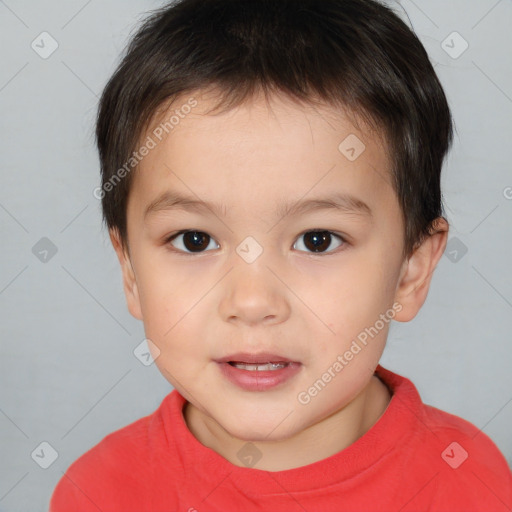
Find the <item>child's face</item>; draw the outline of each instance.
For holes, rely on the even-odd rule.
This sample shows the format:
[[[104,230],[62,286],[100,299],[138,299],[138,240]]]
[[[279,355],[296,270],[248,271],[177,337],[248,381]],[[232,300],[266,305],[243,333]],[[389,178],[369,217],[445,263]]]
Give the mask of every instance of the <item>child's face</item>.
[[[237,438],[256,441],[288,438],[332,414],[357,397],[369,382],[383,350],[391,318],[401,320],[397,304],[405,293],[400,282],[407,265],[401,258],[404,228],[399,207],[391,182],[390,169],[384,146],[329,108],[300,107],[285,99],[274,98],[271,112],[262,98],[221,115],[201,115],[214,104],[211,100],[195,94],[198,103],[161,142],[148,131],[157,144],[142,161],[134,179],[128,206],[128,231],[131,265],[122,259],[126,292],[130,313],[143,320],[147,337],[159,348],[156,364],[172,385],[199,410]],[[218,360],[237,353],[269,353],[296,363],[297,371],[275,370],[266,385],[256,391],[258,371],[237,370]],[[354,197],[368,205],[371,215],[363,209],[312,207],[285,216],[282,205],[333,198],[335,194]],[[198,207],[165,208],[165,201],[146,213],[147,208],[167,192],[219,205],[220,212]],[[249,375],[248,388],[224,376],[223,366],[237,376]],[[367,148],[354,160],[361,148],[353,139],[339,150],[340,143],[354,133]],[[166,239],[182,230],[199,231],[198,237],[180,235],[168,243]],[[315,230],[333,232],[324,239],[304,233]],[[366,330],[366,346],[358,340],[359,352],[353,343]],[[172,111],[187,103],[188,97],[173,106]],[[272,378],[289,376],[277,385]]]

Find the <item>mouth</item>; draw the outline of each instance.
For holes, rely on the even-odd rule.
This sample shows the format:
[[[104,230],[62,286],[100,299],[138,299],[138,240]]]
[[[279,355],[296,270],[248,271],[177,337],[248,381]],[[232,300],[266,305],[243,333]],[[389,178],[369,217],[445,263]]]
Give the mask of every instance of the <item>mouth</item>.
[[[223,375],[233,384],[247,391],[264,391],[283,384],[289,380],[300,371],[302,364],[291,360],[281,355],[265,353],[256,354],[240,353],[231,355],[215,361],[218,365]]]
[[[274,371],[279,370],[286,367],[290,365],[290,362],[278,362],[256,363],[249,363],[229,361],[228,364],[236,368],[244,370],[253,371]]]
[[[250,364],[261,364],[259,365],[275,363],[282,364],[292,363],[292,360],[282,355],[264,352],[260,353],[236,353],[216,360],[216,362],[221,363]]]

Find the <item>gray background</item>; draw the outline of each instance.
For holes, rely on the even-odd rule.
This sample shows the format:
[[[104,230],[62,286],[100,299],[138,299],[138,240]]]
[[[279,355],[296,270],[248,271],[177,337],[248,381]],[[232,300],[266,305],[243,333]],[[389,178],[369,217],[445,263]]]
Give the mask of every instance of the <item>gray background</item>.
[[[70,464],[107,434],[155,410],[171,388],[154,365],[145,367],[132,353],[144,338],[143,326],[126,309],[118,263],[106,232],[101,227],[99,202],[92,193],[99,183],[98,161],[92,138],[97,100],[125,44],[145,12],[163,4],[155,0],[26,1],[0,0],[1,64],[0,68],[1,152],[0,224],[2,241],[0,280],[1,341],[0,374],[0,511],[45,511],[55,484]],[[455,144],[444,171],[443,182],[447,216],[451,224],[450,245],[437,268],[426,304],[416,318],[408,324],[393,322],[382,365],[412,379],[425,402],[465,418],[484,430],[512,463],[512,374],[510,370],[512,319],[512,234],[512,60],[512,4],[509,0],[449,1],[403,0],[402,5],[428,51],[448,95],[457,127]],[[30,45],[45,30],[60,46],[45,60]],[[46,470],[38,465],[50,462],[51,451],[43,446],[44,456],[37,457],[45,440],[59,455]],[[45,237],[57,248],[56,254],[40,252],[49,247]],[[455,31],[470,45],[463,54],[464,42]]]

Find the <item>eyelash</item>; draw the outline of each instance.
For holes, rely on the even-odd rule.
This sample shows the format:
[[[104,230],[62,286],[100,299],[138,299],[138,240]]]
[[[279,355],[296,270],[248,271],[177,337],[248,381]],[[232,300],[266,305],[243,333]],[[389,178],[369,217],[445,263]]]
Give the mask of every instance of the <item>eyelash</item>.
[[[337,247],[333,250],[322,252],[300,251],[312,255],[327,255],[336,253],[344,250],[349,244],[345,238],[341,235],[332,231],[324,229],[311,229],[302,233],[298,236],[298,240],[305,235],[313,233],[326,233],[333,235],[341,240],[341,245]],[[189,252],[177,249],[171,244],[172,241],[181,235],[189,233],[197,233],[205,235],[210,239],[210,241],[214,240],[208,233],[201,231],[200,230],[188,230],[182,230],[166,238],[164,243],[171,251],[185,255],[199,255],[210,251],[205,250],[196,252]]]

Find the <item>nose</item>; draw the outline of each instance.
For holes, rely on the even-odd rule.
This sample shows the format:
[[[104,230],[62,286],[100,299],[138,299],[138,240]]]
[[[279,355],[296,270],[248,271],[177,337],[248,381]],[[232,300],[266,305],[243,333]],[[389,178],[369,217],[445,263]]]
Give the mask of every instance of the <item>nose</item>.
[[[263,262],[248,264],[242,261],[236,264],[225,280],[223,294],[219,306],[219,313],[226,322],[244,324],[252,326],[260,324],[278,324],[285,321],[290,316],[290,304],[288,299],[286,287]]]

